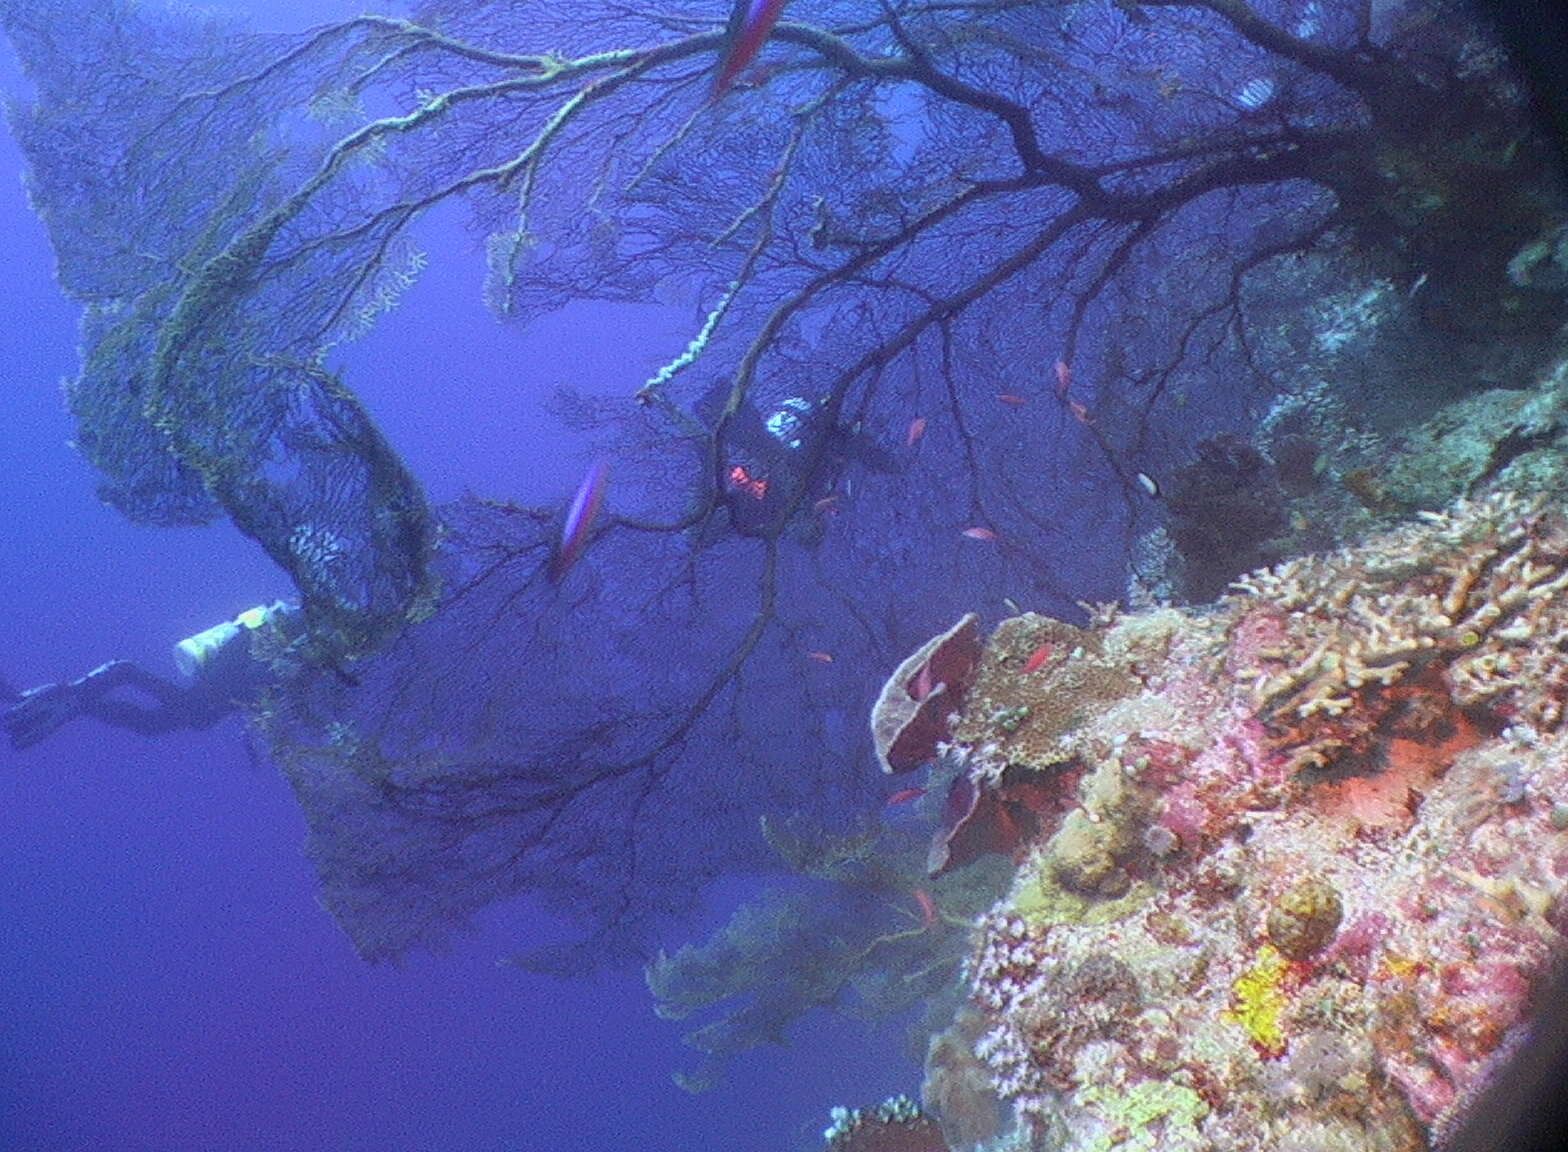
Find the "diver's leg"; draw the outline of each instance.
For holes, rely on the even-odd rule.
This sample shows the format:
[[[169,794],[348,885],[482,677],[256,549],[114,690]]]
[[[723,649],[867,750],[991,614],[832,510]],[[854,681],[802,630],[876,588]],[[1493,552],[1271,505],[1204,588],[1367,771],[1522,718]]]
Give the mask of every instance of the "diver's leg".
[[[186,690],[127,661],[112,661],[69,683],[44,685],[25,692],[0,715],[0,721],[14,749],[22,750],[40,742],[77,717],[87,715],[109,725],[153,736],[194,724]],[[112,694],[122,689],[143,696],[149,703],[144,704],[115,698]]]
[[[182,728],[205,727],[235,710],[231,703],[218,706],[185,687],[155,675],[128,661],[112,661],[69,683],[44,685],[21,694],[18,700],[0,712],[0,722],[15,749],[21,750],[39,742],[68,722],[84,714],[106,725],[155,736]],[[141,699],[126,699],[116,693],[130,694]]]
[[[188,694],[183,688],[128,661],[113,661],[94,670],[75,682],[79,697],[80,711],[108,725],[148,735],[156,735],[191,726],[193,718],[188,705]],[[148,698],[150,705],[116,698],[113,694],[122,688]]]
[[[103,697],[123,687],[148,696],[158,707],[178,706],[185,693],[179,685],[147,671],[131,661],[115,660],[98,667],[73,683],[89,697]]]

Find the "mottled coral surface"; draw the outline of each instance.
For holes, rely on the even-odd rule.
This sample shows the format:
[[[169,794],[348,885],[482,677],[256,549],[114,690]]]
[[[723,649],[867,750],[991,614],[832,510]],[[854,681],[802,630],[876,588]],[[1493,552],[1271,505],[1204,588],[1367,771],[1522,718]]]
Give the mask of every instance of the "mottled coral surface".
[[[992,637],[952,733],[969,782],[984,789],[1024,771],[1066,793],[1020,849],[1012,891],[982,922],[968,972],[972,1002],[930,1064],[928,1097],[952,1137],[999,1099],[1011,1120],[1008,1147],[1069,1150],[1269,1149],[1289,1152],[1440,1148],[1443,1132],[1525,1029],[1533,986],[1563,941],[1568,844],[1568,523],[1559,511],[1504,495],[1457,506],[1358,547],[1253,574],[1216,607],[1118,615],[1107,610],[1083,631],[1030,615],[1003,623]],[[962,1051],[985,1075],[943,1067]]]

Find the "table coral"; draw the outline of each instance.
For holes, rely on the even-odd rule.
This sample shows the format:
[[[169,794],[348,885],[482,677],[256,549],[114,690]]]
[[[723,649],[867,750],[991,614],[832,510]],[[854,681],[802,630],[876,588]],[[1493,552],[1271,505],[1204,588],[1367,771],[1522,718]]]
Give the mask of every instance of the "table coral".
[[[1528,1025],[1531,991],[1562,946],[1568,871],[1568,716],[1568,517],[1542,502],[1499,494],[1431,514],[1362,545],[1249,574],[1216,607],[1098,616],[1085,630],[1030,615],[1004,622],[989,641],[952,732],[977,787],[1017,787],[1021,776],[1060,792],[1058,805],[1042,803],[1008,895],[977,924],[964,1032],[1012,1117],[1011,1146],[1079,1152],[1116,1148],[1420,1150],[1441,1146],[1443,1135]]]

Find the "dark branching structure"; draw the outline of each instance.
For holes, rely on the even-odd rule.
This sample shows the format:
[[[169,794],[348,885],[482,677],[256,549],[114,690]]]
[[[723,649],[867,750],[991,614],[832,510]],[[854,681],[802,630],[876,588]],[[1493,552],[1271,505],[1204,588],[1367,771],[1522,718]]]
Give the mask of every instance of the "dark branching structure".
[[[84,368],[69,397],[107,498],[135,518],[166,524],[229,516],[291,574],[303,595],[313,646],[259,717],[309,816],[328,903],[367,957],[396,957],[494,899],[526,890],[582,919],[580,944],[532,960],[563,969],[635,956],[710,876],[766,861],[758,816],[789,811],[848,828],[879,792],[864,733],[868,684],[966,607],[1018,603],[1060,612],[1123,586],[1127,540],[1157,515],[1135,473],[1168,471],[1272,388],[1252,316],[1298,260],[1410,286],[1428,323],[1467,339],[1528,338],[1560,319],[1560,284],[1528,275],[1515,256],[1559,221],[1548,156],[1503,59],[1459,5],[1358,0],[796,0],[755,67],[720,102],[707,99],[729,6],[716,0],[454,0],[418,5],[410,20],[365,16],[295,35],[255,35],[114,0],[3,1],[0,13],[37,92],[12,113],[69,292],[86,306]],[[543,575],[558,520],[548,512],[477,500],[434,511],[335,371],[335,349],[390,308],[421,266],[414,225],[433,206],[461,201],[485,239],[489,304],[520,321],[578,299],[688,301],[693,345],[617,401],[567,404],[612,456],[612,514],[559,586]]]

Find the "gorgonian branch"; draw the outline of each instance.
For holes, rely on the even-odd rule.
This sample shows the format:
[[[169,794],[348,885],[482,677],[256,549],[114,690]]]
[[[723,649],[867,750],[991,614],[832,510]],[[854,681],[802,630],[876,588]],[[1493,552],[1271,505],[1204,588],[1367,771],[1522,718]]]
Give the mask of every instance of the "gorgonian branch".
[[[772,806],[840,820],[870,791],[858,711],[878,672],[967,608],[1018,602],[1059,612],[1119,593],[1131,540],[1154,506],[1130,480],[1154,453],[1167,469],[1205,428],[1169,401],[1177,377],[1238,425],[1260,367],[1242,295],[1295,251],[1387,264],[1423,281],[1423,304],[1475,283],[1499,285],[1497,311],[1518,314],[1508,261],[1545,212],[1504,85],[1431,28],[1419,54],[1391,41],[1362,5],[1326,31],[1237,0],[1072,3],[796,0],[749,72],[713,101],[710,74],[726,41],[717,5],[430,2],[415,21],[364,16],[288,38],[215,33],[186,45],[144,32],[130,9],[58,26],[49,6],[0,2],[0,15],[45,76],[49,106],[21,131],[62,253],[62,282],[91,305],[87,364],[71,395],[88,446],[125,507],[169,523],[224,509],[297,579],[316,633],[343,632],[354,675],[308,676],[280,691],[264,720],[310,813],[329,900],[369,955],[393,955],[501,894],[532,889],[598,915],[594,940],[641,941],[708,876],[754,854],[756,815]],[[433,511],[329,364],[339,343],[394,302],[415,272],[420,220],[446,203],[469,208],[489,259],[488,298],[502,316],[525,319],[576,301],[675,301],[694,321],[662,367],[592,387],[574,422],[615,465],[611,502],[575,568],[546,573],[561,532],[557,510],[472,501]],[[1504,229],[1476,229],[1468,188],[1483,182],[1506,207]],[[1408,115],[1405,96],[1457,91],[1430,125]],[[167,68],[124,57],[169,52]]]

